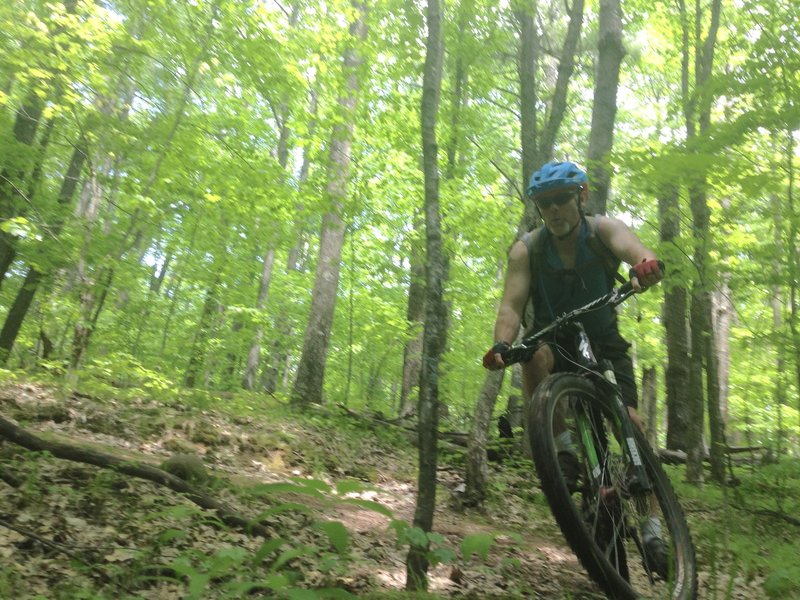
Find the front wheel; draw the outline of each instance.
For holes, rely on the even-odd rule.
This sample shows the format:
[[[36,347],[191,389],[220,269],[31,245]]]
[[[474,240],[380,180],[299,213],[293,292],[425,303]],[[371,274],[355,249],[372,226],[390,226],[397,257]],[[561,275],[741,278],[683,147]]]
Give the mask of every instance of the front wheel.
[[[628,599],[649,598],[694,599],[698,590],[694,549],[684,515],[669,481],[657,458],[641,433],[636,429],[633,442],[650,480],[651,492],[636,491],[627,452],[622,451],[624,441],[619,433],[618,419],[608,400],[599,395],[592,381],[574,374],[560,373],[549,377],[539,385],[532,401],[527,430],[540,483],[556,520],[569,544],[589,574],[610,598]]]

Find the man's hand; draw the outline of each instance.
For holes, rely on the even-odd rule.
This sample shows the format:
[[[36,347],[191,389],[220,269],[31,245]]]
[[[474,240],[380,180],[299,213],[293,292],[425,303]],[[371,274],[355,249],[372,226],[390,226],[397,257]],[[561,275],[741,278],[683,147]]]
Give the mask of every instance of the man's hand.
[[[483,356],[483,366],[490,370],[499,370],[504,368],[505,364],[502,358],[501,354],[510,349],[510,345],[505,342],[496,342],[488,352]]]
[[[664,278],[664,266],[662,262],[656,259],[644,260],[632,266],[629,272],[629,276],[635,292],[639,292],[656,284]]]

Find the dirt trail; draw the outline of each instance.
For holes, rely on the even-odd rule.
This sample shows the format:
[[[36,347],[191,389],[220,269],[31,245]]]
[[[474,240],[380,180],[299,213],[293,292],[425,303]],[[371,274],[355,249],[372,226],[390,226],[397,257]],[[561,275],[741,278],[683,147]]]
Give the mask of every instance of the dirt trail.
[[[202,454],[214,476],[246,488],[281,482],[327,481],[331,489],[323,495],[294,495],[297,502],[313,508],[310,516],[282,516],[275,520],[294,531],[298,542],[311,531],[309,518],[339,521],[348,529],[352,561],[337,582],[359,596],[379,598],[392,590],[403,590],[405,579],[405,549],[396,545],[396,531],[390,526],[393,520],[412,521],[415,500],[414,461],[390,451],[366,447],[357,453],[361,468],[371,476],[365,488],[339,496],[335,491],[338,477],[319,476],[319,465],[310,466],[296,448],[298,439],[336,451],[336,442],[308,431],[293,431],[294,424],[268,425],[249,419],[232,419],[210,411],[192,414],[148,400],[109,402],[76,395],[60,396],[50,389],[33,384],[0,385],[0,414],[23,421],[28,430],[125,457],[157,465],[176,451]],[[434,524],[435,531],[444,537],[444,545],[457,552],[464,537],[484,533],[494,540],[485,561],[475,556],[431,569],[430,590],[443,596],[466,598],[533,598],[586,600],[604,597],[586,575],[562,539],[539,490],[525,482],[482,511],[461,509],[455,491],[462,482],[459,470],[445,465],[439,472],[440,490]],[[0,481],[0,520],[36,533],[89,557],[100,567],[135,565],[137,543],[175,525],[162,515],[188,502],[165,488],[141,480],[111,483],[118,490],[109,498],[107,488],[92,488],[99,476],[96,468],[47,459],[30,464],[26,461],[17,473],[32,483],[17,490]],[[0,525],[0,564],[5,562],[26,587],[14,589],[17,598],[44,594],[65,577],[76,577],[69,557]],[[222,534],[210,527],[193,528],[176,550],[161,549],[166,558],[188,549],[211,554],[220,547],[237,546],[255,553],[260,542],[238,532]],[[136,596],[158,599],[181,597],[181,586],[163,584]],[[24,458],[10,444],[0,442],[0,462]],[[753,598],[752,588],[736,586],[730,598]],[[257,504],[239,505],[243,513],[252,515],[263,509]],[[391,511],[391,516],[365,507],[375,501]],[[229,496],[223,487],[217,492],[235,505],[242,498]],[[307,572],[306,580],[312,582],[322,574]],[[280,501],[291,502],[294,494],[284,492]],[[0,598],[4,580],[0,576]]]

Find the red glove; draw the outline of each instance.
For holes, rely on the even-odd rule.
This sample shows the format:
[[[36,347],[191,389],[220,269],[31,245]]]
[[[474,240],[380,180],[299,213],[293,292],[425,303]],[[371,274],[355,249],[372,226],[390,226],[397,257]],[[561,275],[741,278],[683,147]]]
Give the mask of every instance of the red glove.
[[[507,351],[511,346],[505,342],[496,342],[488,352],[484,356],[482,360],[483,367],[492,370],[498,370],[506,367],[503,363],[497,360],[496,354],[501,354]]]
[[[632,266],[629,272],[629,276],[632,280],[635,276],[638,280],[640,285],[644,289],[658,283],[663,277],[664,264],[655,258],[650,260],[645,260]]]

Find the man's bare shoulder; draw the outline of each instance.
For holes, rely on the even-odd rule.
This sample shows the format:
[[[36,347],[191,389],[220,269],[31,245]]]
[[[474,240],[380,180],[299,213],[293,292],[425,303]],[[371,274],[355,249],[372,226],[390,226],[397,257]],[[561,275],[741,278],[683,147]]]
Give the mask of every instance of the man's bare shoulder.
[[[593,217],[595,220],[597,230],[604,241],[621,232],[625,232],[629,231],[629,227],[621,220],[612,216],[598,215]]]
[[[524,260],[526,263],[528,260],[528,249],[526,245],[522,239],[517,239],[514,243],[511,248],[509,254],[509,261],[517,261]]]

